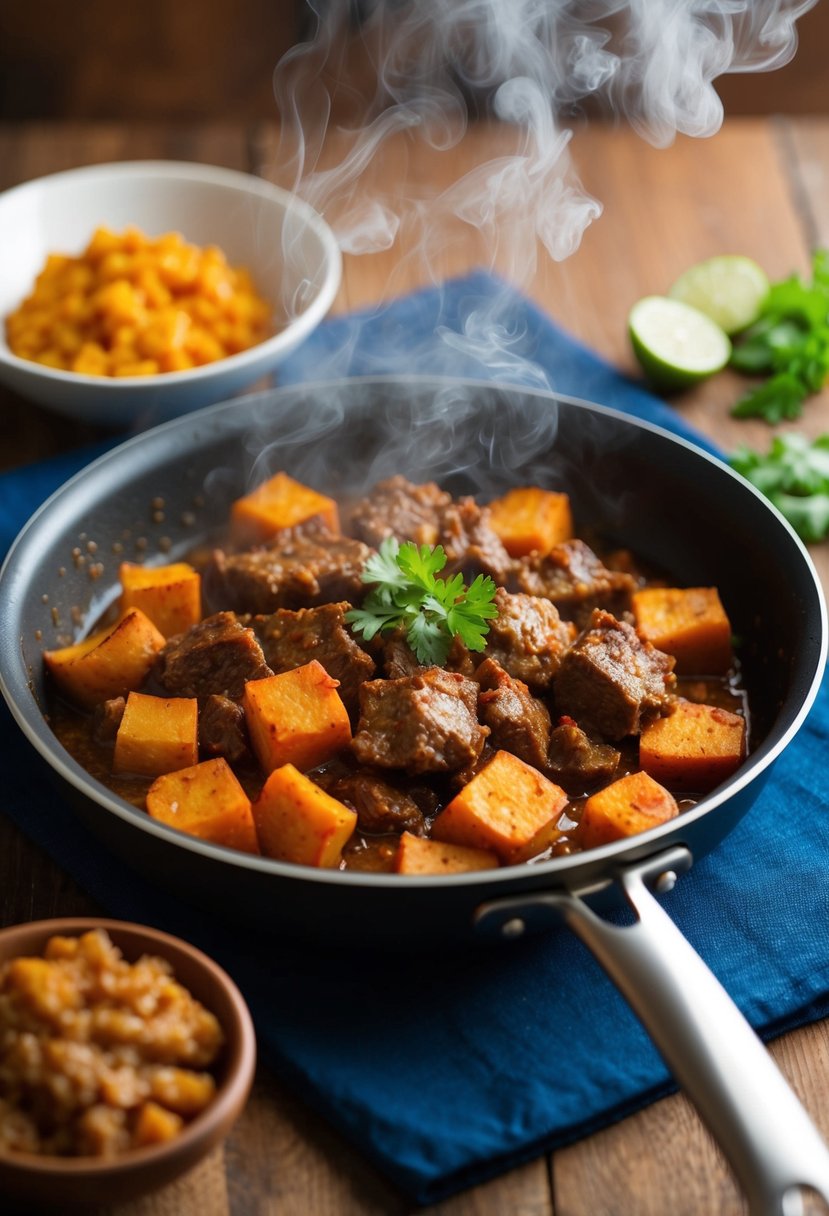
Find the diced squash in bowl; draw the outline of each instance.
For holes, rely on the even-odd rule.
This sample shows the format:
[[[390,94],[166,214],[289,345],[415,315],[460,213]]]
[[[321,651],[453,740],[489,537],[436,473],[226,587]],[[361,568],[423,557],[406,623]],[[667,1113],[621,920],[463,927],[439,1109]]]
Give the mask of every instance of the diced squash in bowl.
[[[568,801],[567,793],[537,770],[509,752],[501,750],[469,781],[440,813],[433,822],[432,835],[437,840],[494,852],[503,863],[511,864],[525,859],[551,843],[556,833],[555,825]]]
[[[357,813],[330,795],[291,764],[285,764],[270,774],[252,808],[261,849],[265,855],[279,860],[318,867],[335,868],[339,863],[343,848],[354,831],[357,821]]]
[[[632,606],[637,630],[642,637],[658,649],[673,655],[676,660],[675,671],[680,674],[721,674],[727,672],[733,662],[732,636],[731,625],[720,600],[717,589],[712,587],[670,588],[651,587],[642,589],[632,595]]]
[[[532,552],[547,553],[555,546],[573,537],[573,523],[569,496],[565,493],[550,491],[537,487],[521,487],[511,490],[501,498],[490,503],[490,523],[511,557],[520,558]]]
[[[224,758],[219,757],[158,777],[147,792],[146,803],[148,813],[154,818],[180,830],[213,843],[255,854],[260,852],[250,802],[243,788]]]
[[[147,567],[140,564],[124,562],[119,567],[119,577],[122,588],[120,604],[122,612],[131,607],[138,607],[147,615],[166,638],[182,633],[201,619],[201,576],[192,566],[184,562],[155,567]]]
[[[678,806],[672,794],[645,772],[637,771],[620,778],[589,797],[584,805],[578,833],[582,847],[588,849],[638,834],[670,820],[678,814]]]
[[[496,855],[490,851],[422,837],[404,830],[401,835],[395,859],[394,868],[397,873],[408,875],[442,875],[483,870],[497,868],[499,863]]]
[[[680,700],[672,714],[654,721],[645,728],[640,737],[639,757],[642,768],[654,778],[672,789],[701,793],[709,791],[732,775],[743,761],[746,750],[746,723],[743,717],[719,707]]]
[[[246,682],[243,700],[252,747],[264,771],[268,773],[289,762],[302,770],[310,769],[330,759],[351,741],[351,728],[348,713],[337,691],[340,683],[328,675],[323,666],[315,659],[300,667],[261,679]]]
[[[44,652],[44,662],[49,672],[63,693],[79,706],[90,710],[107,699],[123,696],[140,687],[153,664],[157,653],[165,644],[165,637],[139,608],[131,608],[115,622],[80,642],[65,648]]]
[[[115,740],[113,767],[114,773],[130,773],[152,777],[193,766],[198,762],[198,701],[194,698],[166,698],[134,692],[129,693]]]
[[[232,534],[237,543],[252,544],[264,541],[281,530],[318,520],[332,533],[339,533],[339,515],[337,503],[332,499],[295,480],[283,472],[278,472],[266,482],[232,504],[231,511]]]

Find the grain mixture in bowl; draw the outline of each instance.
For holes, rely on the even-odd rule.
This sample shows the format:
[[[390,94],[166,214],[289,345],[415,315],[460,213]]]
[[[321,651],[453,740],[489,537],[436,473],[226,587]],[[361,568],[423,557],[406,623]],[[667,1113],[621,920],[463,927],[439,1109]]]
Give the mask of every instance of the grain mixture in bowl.
[[[96,376],[133,377],[187,370],[237,353],[263,341],[271,332],[271,306],[258,294],[248,270],[231,266],[218,246],[198,247],[174,232],[151,238],[132,226],[120,234],[99,227],[80,256],[50,254],[30,294],[6,320],[7,343],[14,354],[52,368]]]
[[[73,937],[53,936],[41,957],[17,957],[0,965],[0,1149],[64,1156],[111,1156],[133,1148],[170,1139],[213,1098],[216,1083],[207,1069],[216,1058],[224,1038],[218,1022],[174,977],[167,961],[146,955],[133,964],[126,961],[103,929]]]

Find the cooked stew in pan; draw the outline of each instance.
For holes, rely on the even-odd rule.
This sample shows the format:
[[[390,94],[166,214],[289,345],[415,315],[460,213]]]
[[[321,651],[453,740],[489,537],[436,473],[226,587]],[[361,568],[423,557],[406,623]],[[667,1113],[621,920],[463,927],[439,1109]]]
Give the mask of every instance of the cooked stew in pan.
[[[487,504],[397,476],[378,484],[358,502],[339,503],[280,472],[234,504],[223,545],[162,567],[123,563],[117,614],[80,643],[44,653],[51,686],[50,721],[63,744],[96,778],[161,822],[214,843],[298,864],[421,875],[454,873],[546,859],[630,836],[673,818],[733,773],[746,755],[749,714],[726,610],[715,587],[683,587],[644,569],[633,555],[574,535],[568,495],[528,485]]]

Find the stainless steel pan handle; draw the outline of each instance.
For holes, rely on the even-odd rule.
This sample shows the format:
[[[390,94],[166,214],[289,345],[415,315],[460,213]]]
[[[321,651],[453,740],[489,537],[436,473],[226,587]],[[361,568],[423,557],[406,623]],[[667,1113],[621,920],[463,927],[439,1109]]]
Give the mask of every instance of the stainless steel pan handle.
[[[478,909],[476,924],[482,932],[514,937],[528,920],[538,923],[540,916],[565,922],[588,947],[638,1015],[677,1080],[693,1102],[729,1162],[748,1201],[751,1216],[798,1216],[803,1210],[801,1188],[812,1188],[829,1203],[829,1151],[811,1120],[772,1059],[730,997],[648,890],[648,883],[664,891],[691,862],[687,850],[677,847],[655,858],[619,869],[617,878],[637,919],[625,927],[608,923],[590,909],[579,893],[551,892],[489,902]]]

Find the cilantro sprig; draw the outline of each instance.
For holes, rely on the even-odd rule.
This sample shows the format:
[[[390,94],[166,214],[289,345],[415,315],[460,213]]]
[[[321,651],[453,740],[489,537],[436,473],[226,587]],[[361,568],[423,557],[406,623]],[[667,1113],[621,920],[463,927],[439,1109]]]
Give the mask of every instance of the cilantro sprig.
[[[829,432],[810,442],[805,435],[790,432],[776,436],[772,441],[768,453],[763,455],[745,447],[739,449],[729,458],[732,467],[756,486],[782,513],[806,542],[816,542],[829,537]]]
[[[407,640],[419,663],[426,665],[442,665],[446,661],[453,638],[458,635],[471,651],[483,651],[489,621],[498,615],[493,599],[496,587],[491,577],[478,575],[467,588],[460,572],[447,579],[436,577],[446,564],[446,553],[440,544],[434,547],[407,542],[402,545],[393,537],[387,537],[381,544],[378,552],[367,561],[362,574],[362,582],[374,585],[359,608],[348,611],[345,618],[368,642],[379,632],[405,627]]]
[[[758,318],[734,343],[730,364],[742,373],[767,377],[760,385],[747,392],[732,409],[732,416],[740,418],[758,417],[773,425],[800,417],[807,397],[821,389],[829,376],[829,250],[819,249],[813,253],[811,284],[795,275],[772,285]]]

